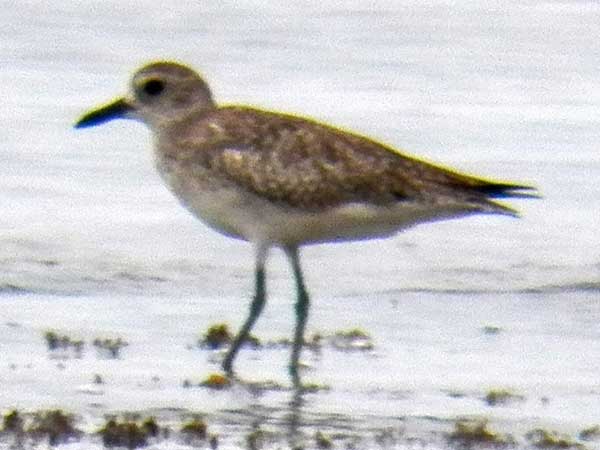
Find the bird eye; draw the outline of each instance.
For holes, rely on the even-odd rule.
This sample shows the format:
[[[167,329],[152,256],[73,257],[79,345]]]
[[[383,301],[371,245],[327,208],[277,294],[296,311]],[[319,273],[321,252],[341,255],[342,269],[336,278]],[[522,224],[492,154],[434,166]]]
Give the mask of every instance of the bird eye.
[[[164,82],[163,82],[159,80],[149,80],[144,84],[142,88],[145,93],[151,96],[156,96],[158,95],[164,90],[165,86]]]

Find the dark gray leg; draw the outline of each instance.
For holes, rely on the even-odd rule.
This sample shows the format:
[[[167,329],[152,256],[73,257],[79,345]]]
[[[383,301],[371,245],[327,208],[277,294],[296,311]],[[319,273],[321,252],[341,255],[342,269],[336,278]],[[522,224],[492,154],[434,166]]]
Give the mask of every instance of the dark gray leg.
[[[259,248],[257,252],[255,272],[255,294],[250,307],[250,312],[245,322],[235,338],[222,364],[223,370],[229,375],[233,375],[233,362],[240,348],[246,340],[251,330],[262,311],[266,301],[265,278],[265,262],[267,254],[267,249]]]
[[[308,315],[309,303],[309,296],[304,285],[304,281],[299,259],[298,248],[286,248],[286,253],[290,261],[293,271],[296,285],[297,301],[295,306],[296,318],[296,323],[293,346],[289,370],[293,382],[296,387],[300,387],[300,378],[298,372],[299,359],[304,341],[304,334]]]

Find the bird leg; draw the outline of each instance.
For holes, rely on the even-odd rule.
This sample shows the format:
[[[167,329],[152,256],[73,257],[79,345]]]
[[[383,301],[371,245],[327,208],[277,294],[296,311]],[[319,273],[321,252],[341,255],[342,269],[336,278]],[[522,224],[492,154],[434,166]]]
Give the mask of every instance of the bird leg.
[[[266,300],[265,277],[265,269],[266,249],[259,249],[256,260],[255,279],[255,294],[250,306],[250,312],[245,322],[235,338],[222,364],[223,370],[229,375],[233,375],[233,362],[239,350],[247,339],[252,328],[263,310]]]
[[[290,374],[295,387],[301,387],[300,379],[298,371],[299,360],[304,340],[304,334],[308,315],[309,303],[309,296],[304,284],[303,276],[299,259],[298,248],[286,248],[286,253],[290,261],[293,271],[296,287],[297,301],[295,306],[296,318],[296,324],[291,359],[289,367]]]

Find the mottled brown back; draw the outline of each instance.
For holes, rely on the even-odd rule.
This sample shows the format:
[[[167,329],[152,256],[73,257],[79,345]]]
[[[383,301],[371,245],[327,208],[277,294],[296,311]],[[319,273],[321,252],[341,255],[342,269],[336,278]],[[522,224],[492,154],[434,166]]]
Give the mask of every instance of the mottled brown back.
[[[519,196],[515,191],[528,187],[492,182],[460,174],[401,154],[391,148],[364,137],[303,118],[244,107],[229,106],[190,116],[169,130],[169,139],[176,141],[171,157],[187,160],[191,164],[198,164],[258,195],[272,201],[307,210],[316,210],[352,202],[369,202],[374,204],[387,205],[397,202],[411,202],[434,203],[442,201],[464,202],[511,211],[507,208],[492,202],[489,198]]]

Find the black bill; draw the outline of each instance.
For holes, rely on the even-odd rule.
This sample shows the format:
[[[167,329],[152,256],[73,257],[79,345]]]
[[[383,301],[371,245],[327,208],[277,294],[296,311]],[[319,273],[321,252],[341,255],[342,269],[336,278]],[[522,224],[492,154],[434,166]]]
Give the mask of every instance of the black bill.
[[[130,104],[127,103],[125,99],[119,99],[111,103],[89,112],[81,117],[74,125],[75,128],[83,128],[95,126],[118,118],[124,118],[128,112],[132,111],[133,109]]]

